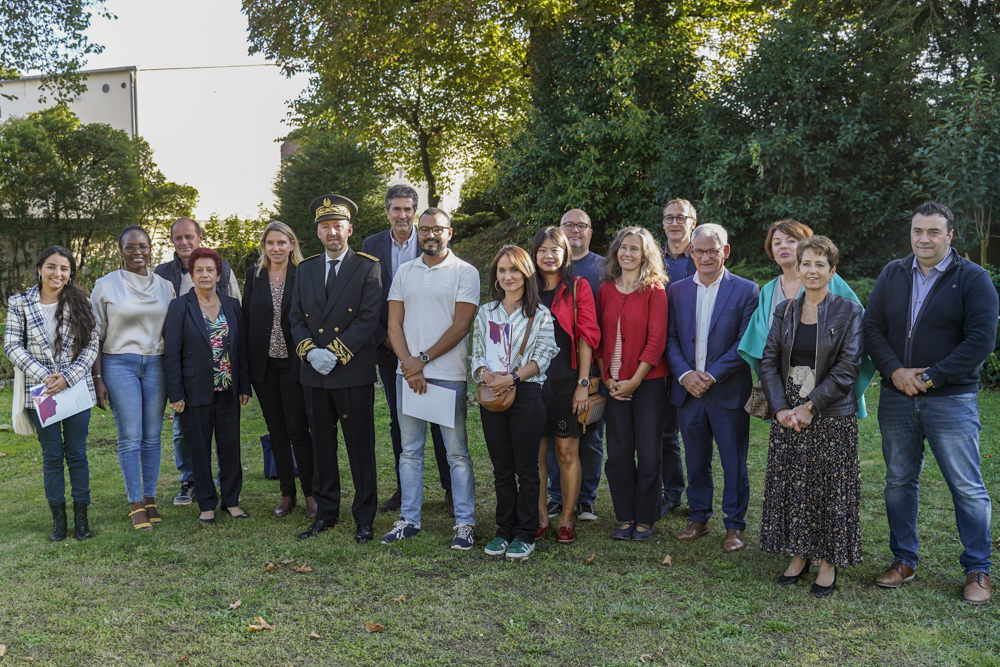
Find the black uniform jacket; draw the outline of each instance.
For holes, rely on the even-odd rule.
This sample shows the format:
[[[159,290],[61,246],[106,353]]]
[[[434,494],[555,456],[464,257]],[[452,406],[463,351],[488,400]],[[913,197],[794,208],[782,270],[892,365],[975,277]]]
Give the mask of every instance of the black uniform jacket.
[[[371,254],[381,261],[382,299],[379,322],[375,332],[375,340],[378,365],[395,365],[398,360],[393,350],[381,345],[382,341],[386,340],[388,336],[388,294],[391,286],[392,278],[391,274],[392,248],[391,230],[386,230],[368,237],[363,242],[362,251]],[[422,251],[418,256],[422,255]]]
[[[382,298],[382,290],[379,262],[369,255],[356,253],[347,248],[330,299],[326,298],[325,279],[325,253],[308,259],[299,264],[289,314],[292,336],[296,345],[295,353],[301,361],[301,384],[310,387],[334,389],[374,384],[376,380],[376,366],[374,336],[379,320]],[[326,348],[335,353],[339,361],[332,372],[323,377],[306,361],[308,352],[315,348]]]
[[[266,271],[257,276],[257,266],[248,268],[244,286],[242,306],[246,326],[244,327],[250,377],[252,382],[259,383],[264,382],[272,331],[274,306],[272,299],[269,279]],[[295,346],[291,332],[289,315],[297,270],[296,265],[288,265],[281,303],[276,305],[280,308],[280,324],[291,366],[292,377],[298,379],[300,375],[299,358],[294,354]]]
[[[182,400],[191,407],[211,404],[214,398],[214,376],[213,357],[208,331],[195,289],[191,289],[186,294],[171,301],[163,326],[164,348],[163,366],[169,402],[173,403]],[[227,319],[229,330],[229,351],[232,379],[233,397],[237,402],[239,394],[251,395],[251,385],[248,371],[243,329],[244,325],[240,302],[236,299],[219,293],[222,311]]]

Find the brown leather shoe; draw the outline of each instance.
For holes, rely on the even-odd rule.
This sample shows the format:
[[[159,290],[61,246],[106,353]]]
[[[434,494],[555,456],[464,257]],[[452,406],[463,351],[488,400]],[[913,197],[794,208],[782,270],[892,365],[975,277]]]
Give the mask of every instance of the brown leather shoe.
[[[963,594],[963,598],[964,602],[975,605],[984,605],[991,599],[991,585],[989,575],[983,572],[972,572],[967,575],[966,583]]]
[[[401,490],[397,488],[393,494],[388,500],[384,501],[377,506],[376,511],[380,513],[398,511],[401,507]]]
[[[708,533],[707,523],[689,522],[686,528],[676,534],[676,539],[684,541],[692,541]]]
[[[915,578],[915,574],[914,570],[901,561],[894,561],[888,569],[876,577],[874,581],[875,585],[885,588],[898,588],[904,583],[910,582]]]
[[[295,506],[296,501],[295,496],[283,496],[280,501],[278,507],[273,511],[273,515],[277,518],[282,518],[288,515]]]
[[[315,501],[312,496],[306,496],[306,514],[307,518],[312,519],[316,519],[317,509],[317,505]]]
[[[735,529],[727,529],[723,544],[724,551],[729,552],[735,552],[745,548],[744,531]]]

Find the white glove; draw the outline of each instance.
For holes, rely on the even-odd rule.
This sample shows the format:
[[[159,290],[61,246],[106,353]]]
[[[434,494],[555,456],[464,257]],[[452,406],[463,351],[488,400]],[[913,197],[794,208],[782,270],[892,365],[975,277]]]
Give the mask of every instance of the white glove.
[[[307,355],[307,360],[314,369],[322,375],[327,375],[333,370],[337,363],[338,359],[334,353],[326,349],[314,348]]]

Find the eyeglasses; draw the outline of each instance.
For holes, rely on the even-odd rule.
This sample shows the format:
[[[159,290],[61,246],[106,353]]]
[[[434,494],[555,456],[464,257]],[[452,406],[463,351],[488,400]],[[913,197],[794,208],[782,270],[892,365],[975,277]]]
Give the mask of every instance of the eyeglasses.
[[[694,218],[688,216],[679,215],[677,216],[663,216],[663,222],[669,225],[674,224],[684,225],[689,220]]]
[[[722,250],[722,247],[717,247],[710,249],[702,249],[691,247],[691,255],[697,258],[700,258],[706,255],[710,258],[715,258],[719,255]]]
[[[447,230],[451,228],[447,227],[439,226],[431,227],[422,226],[417,228],[418,233],[422,236],[426,236],[432,233],[436,236],[440,236]]]
[[[144,253],[150,250],[150,246],[146,244],[134,244],[130,243],[125,245],[123,249],[127,253],[133,253],[137,250]]]
[[[580,222],[576,223],[572,222],[565,222],[561,224],[562,228],[567,231],[571,231],[576,230],[580,232],[584,232],[591,228],[587,223]]]

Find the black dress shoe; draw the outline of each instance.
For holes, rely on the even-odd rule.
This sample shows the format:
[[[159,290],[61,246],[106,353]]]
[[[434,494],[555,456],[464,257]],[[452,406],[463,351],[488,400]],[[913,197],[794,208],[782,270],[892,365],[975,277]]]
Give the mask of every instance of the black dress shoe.
[[[664,517],[668,516],[671,512],[681,506],[680,498],[664,497],[661,506],[661,516]]]
[[[798,574],[791,576],[787,576],[783,574],[778,577],[776,584],[780,586],[788,586],[795,585],[801,577],[807,573],[810,569],[811,561],[807,559],[803,568]]]
[[[355,537],[356,542],[360,544],[366,543],[374,539],[374,532],[371,524],[364,524],[359,526],[358,526]]]
[[[826,586],[821,586],[815,583],[813,583],[810,591],[813,596],[818,598],[830,596],[836,590],[836,582],[838,571],[835,565],[835,571],[834,578],[830,585]]]
[[[327,521],[318,520],[313,522],[305,532],[301,533],[298,537],[303,540],[313,537],[326,530],[331,528],[337,524],[337,520]]]

